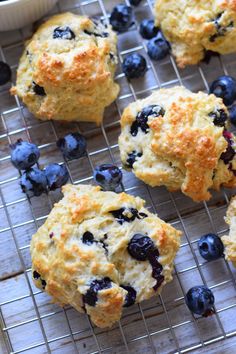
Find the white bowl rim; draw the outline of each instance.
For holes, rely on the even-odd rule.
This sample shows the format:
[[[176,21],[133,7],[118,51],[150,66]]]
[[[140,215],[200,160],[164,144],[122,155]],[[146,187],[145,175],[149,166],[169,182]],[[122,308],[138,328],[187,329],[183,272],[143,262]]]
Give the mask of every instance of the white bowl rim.
[[[6,1],[1,1],[0,3],[0,7],[5,7],[7,8],[8,6],[12,6],[22,3],[29,1],[34,1],[32,0],[4,0]]]

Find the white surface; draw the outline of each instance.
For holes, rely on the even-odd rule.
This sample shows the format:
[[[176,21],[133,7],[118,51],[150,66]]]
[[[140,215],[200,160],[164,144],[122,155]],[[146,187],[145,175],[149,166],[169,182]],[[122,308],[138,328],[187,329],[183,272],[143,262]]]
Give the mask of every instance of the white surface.
[[[0,2],[0,31],[6,31],[20,28],[37,20],[47,13],[55,4],[58,0],[8,0],[6,1]]]

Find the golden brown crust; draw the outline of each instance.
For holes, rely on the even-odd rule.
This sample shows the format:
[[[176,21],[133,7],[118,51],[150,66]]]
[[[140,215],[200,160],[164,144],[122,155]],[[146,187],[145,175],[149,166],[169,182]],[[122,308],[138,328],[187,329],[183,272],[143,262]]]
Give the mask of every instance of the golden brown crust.
[[[234,196],[231,200],[227,212],[225,220],[229,226],[230,227],[229,234],[229,235],[221,237],[224,244],[225,248],[225,256],[227,260],[232,261],[232,262],[236,268],[236,196]]]
[[[121,119],[121,128],[122,132],[119,139],[119,145],[121,153],[121,159],[125,167],[129,155],[134,151],[141,154],[133,164],[133,171],[136,176],[152,186],[165,185],[172,191],[180,189],[187,195],[196,201],[208,200],[210,197],[209,188],[218,189],[221,185],[232,186],[236,185],[236,179],[232,170],[235,169],[235,158],[226,164],[219,158],[229,145],[223,135],[224,128],[214,125],[211,113],[223,109],[227,114],[227,110],[220,98],[200,92],[195,94],[182,87],[177,87],[169,89],[160,89],[147,98],[131,104],[125,109]],[[131,127],[138,113],[146,106],[157,105],[162,107],[165,112],[164,116],[149,116],[148,121],[149,130],[145,134],[140,128],[135,136],[131,135]],[[235,139],[232,134],[232,141],[235,145]]]
[[[196,64],[205,57],[205,51],[209,50],[224,54],[235,52],[235,47],[231,44],[236,42],[236,0],[213,0],[209,1],[201,0],[184,1],[166,0],[156,0],[154,9],[156,18],[156,23],[162,30],[165,36],[170,42],[172,47],[172,51],[176,58],[177,64],[181,67]]]
[[[109,25],[106,29],[101,23],[97,24],[93,23],[90,19],[84,16],[80,16],[70,13],[66,13],[54,16],[42,25],[33,36],[31,40],[27,42],[25,50],[21,58],[17,74],[17,79],[16,86],[11,89],[11,94],[18,94],[23,101],[34,115],[41,119],[55,119],[67,121],[74,120],[91,121],[100,123],[102,119],[104,108],[114,101],[117,96],[119,89],[118,85],[113,80],[117,62],[116,53],[116,45],[117,39],[115,34]],[[71,40],[65,39],[53,39],[53,33],[54,29],[60,26],[69,26],[75,35],[75,39]],[[33,82],[44,88],[46,95],[42,96],[36,95],[33,89]],[[103,37],[104,30],[108,35]],[[93,35],[94,31],[99,34],[97,36]]]
[[[140,302],[160,292],[162,287],[172,279],[173,260],[179,247],[180,232],[164,222],[144,208],[144,202],[141,198],[131,196],[125,193],[118,194],[100,191],[100,187],[67,185],[63,188],[64,198],[55,205],[44,225],[40,227],[37,233],[33,236],[31,244],[32,270],[40,275],[33,278],[37,287],[42,288],[43,284],[42,280],[46,282],[46,292],[51,295],[54,301],[61,305],[69,304],[79,311],[88,313],[95,324],[100,327],[109,327],[116,321],[120,319],[127,291],[119,285],[128,285],[133,287],[137,293],[136,302]],[[164,280],[158,291],[153,291],[156,281],[152,276],[152,267],[148,261],[140,262],[131,257],[127,251],[127,246],[132,236],[137,233],[147,234],[153,241],[159,252],[158,260],[163,268],[162,273]],[[83,302],[83,295],[87,293],[92,281],[107,278],[111,278],[111,286],[98,292],[96,306],[91,306]],[[140,213],[146,213],[145,217],[136,218],[130,222],[119,223],[111,212],[123,208],[125,215],[132,217],[131,208],[135,209]],[[96,241],[89,245],[82,243],[82,237],[85,232],[91,232]]]

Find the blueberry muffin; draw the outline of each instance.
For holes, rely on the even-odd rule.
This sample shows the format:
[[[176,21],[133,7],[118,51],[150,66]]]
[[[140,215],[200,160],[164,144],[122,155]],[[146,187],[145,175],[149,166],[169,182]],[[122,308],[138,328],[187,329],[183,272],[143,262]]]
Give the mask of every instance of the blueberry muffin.
[[[230,204],[228,208],[226,217],[225,219],[230,228],[228,236],[224,236],[223,235],[222,240],[225,246],[225,255],[227,260],[232,261],[235,267],[236,267],[236,196],[231,199],[231,200]]]
[[[178,65],[181,67],[188,65],[196,64],[204,58],[206,50],[208,50],[223,54],[231,53],[236,51],[234,44],[236,41],[236,0],[213,0],[209,1],[201,0],[184,1],[166,0],[156,0],[154,12],[156,19],[156,25],[161,28],[165,36],[172,46],[172,52],[176,57]]]
[[[181,190],[195,201],[201,201],[210,199],[209,188],[219,189],[221,185],[232,187],[236,185],[236,176],[235,137],[226,129],[227,125],[228,112],[221,99],[213,95],[208,95],[202,92],[193,93],[182,86],[157,91],[147,98],[132,103],[125,109],[121,119],[121,134],[119,138],[119,145],[122,162],[125,168],[131,169],[137,177],[152,186],[164,185],[171,191]]]
[[[100,327],[109,327],[121,317],[123,307],[127,307],[146,299],[160,292],[163,286],[172,279],[173,260],[179,247],[180,233],[172,227],[144,208],[144,201],[138,197],[134,197],[125,193],[103,192],[100,188],[87,185],[74,186],[67,185],[63,187],[64,198],[55,205],[44,225],[40,227],[31,242],[32,272],[35,284],[52,296],[53,301],[63,306],[69,304],[77,310],[88,314],[96,325]]]
[[[119,87],[114,81],[114,74],[117,62],[116,47],[117,38],[111,27],[100,22],[93,21],[87,17],[68,13],[64,13],[53,17],[41,25],[34,35],[27,43],[18,68],[16,86],[12,88],[11,93],[19,96],[34,115],[43,120],[85,121],[101,123],[105,107],[112,103],[118,95]]]

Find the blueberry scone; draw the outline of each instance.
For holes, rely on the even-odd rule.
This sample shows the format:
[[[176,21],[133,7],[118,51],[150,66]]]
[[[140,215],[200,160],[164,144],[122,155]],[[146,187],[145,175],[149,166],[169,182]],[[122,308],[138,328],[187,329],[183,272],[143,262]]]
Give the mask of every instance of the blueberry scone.
[[[236,43],[236,0],[184,0],[180,1],[172,0],[156,0],[154,12],[156,19],[156,25],[161,28],[165,36],[172,46],[172,52],[176,57],[178,65],[181,67],[188,65],[196,64],[204,58],[206,49],[223,54],[231,53],[236,51],[234,43]]]
[[[179,247],[180,235],[181,233],[144,208],[144,201],[138,197],[134,197],[125,193],[103,192],[100,188],[87,185],[74,186],[68,185],[63,187],[64,198],[54,207],[45,223],[33,237],[31,242],[32,272],[35,284],[52,296],[53,301],[63,306],[69,304],[79,311],[89,314],[92,320],[98,327],[109,327],[121,317],[123,307],[127,307],[146,299],[160,292],[162,287],[172,279],[173,260]]]
[[[21,58],[17,72],[16,86],[12,88],[11,93],[19,96],[35,116],[43,120],[51,119],[69,121],[75,120],[101,123],[105,107],[112,103],[118,95],[119,87],[113,80],[117,62],[116,47],[117,37],[109,25],[94,21],[85,16],[81,16],[70,13],[64,13],[52,17],[40,27],[28,42]]]
[[[233,134],[226,130],[228,113],[221,99],[213,95],[208,95],[202,92],[194,93],[183,87],[174,87],[174,88],[158,90],[148,97],[130,104],[124,111],[121,120],[121,134],[119,138],[119,146],[123,165],[133,171],[136,176],[151,186],[165,185],[171,191],[180,190],[195,201],[209,200],[210,196],[209,188],[219,189],[221,185],[232,187],[236,185],[236,159],[235,155],[236,141]]]
[[[222,239],[223,242],[225,247],[225,255],[227,260],[232,261],[235,267],[236,267],[236,196],[231,199],[231,200],[230,204],[228,208],[226,217],[225,219],[230,228],[229,235],[227,236],[223,236]]]

